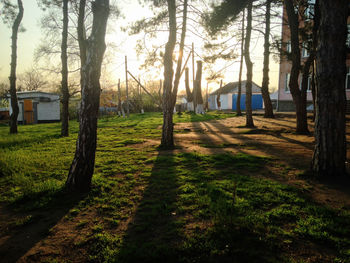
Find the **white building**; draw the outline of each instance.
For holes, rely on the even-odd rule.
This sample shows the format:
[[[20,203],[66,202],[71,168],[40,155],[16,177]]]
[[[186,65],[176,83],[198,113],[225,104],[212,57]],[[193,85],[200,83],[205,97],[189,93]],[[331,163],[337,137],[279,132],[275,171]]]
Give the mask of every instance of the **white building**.
[[[56,122],[60,121],[60,96],[57,94],[38,91],[26,91],[22,92],[17,92],[17,94],[19,109],[18,122],[24,124],[41,123]],[[12,115],[12,109],[11,104],[10,95],[8,95],[9,103],[9,114]]]
[[[218,110],[217,100],[219,94],[220,96],[219,100],[221,105],[221,110],[236,110],[236,104],[238,89],[238,82],[230,82],[224,86],[211,93],[210,93],[208,101],[210,110]],[[253,82],[252,85],[252,106],[253,110],[259,109],[263,109],[263,102],[261,93],[261,89],[258,85]],[[241,101],[240,105],[242,110],[245,110],[245,92],[246,82],[245,80],[241,82]]]

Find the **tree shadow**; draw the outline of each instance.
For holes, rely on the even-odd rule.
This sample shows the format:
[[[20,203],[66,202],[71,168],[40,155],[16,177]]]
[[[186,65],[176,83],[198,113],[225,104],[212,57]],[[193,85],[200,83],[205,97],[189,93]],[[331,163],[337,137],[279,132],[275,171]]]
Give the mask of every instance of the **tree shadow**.
[[[177,174],[173,151],[169,150],[167,151],[159,151],[156,159],[141,202],[137,208],[133,220],[129,223],[123,243],[118,256],[118,262],[177,262],[177,256],[174,249],[179,238],[179,225],[176,221],[176,203],[178,183],[177,180]]]
[[[61,190],[51,195],[49,201],[42,207],[35,209],[28,210],[25,206],[31,206],[41,198],[45,198],[45,193],[39,193],[28,200],[22,200],[6,207],[0,209],[8,214],[8,218],[13,220],[7,227],[6,231],[0,234],[0,254],[1,262],[16,262],[38,243],[50,235],[50,229],[56,225],[68,212],[73,207],[87,195],[85,194],[75,194],[67,193],[65,189],[61,189]],[[32,261],[36,261],[34,258]]]
[[[227,184],[232,185],[236,179],[227,175],[226,167],[231,172],[239,167],[253,168],[263,160],[258,157],[242,156],[235,157],[229,154],[209,155],[199,155],[195,153],[181,153],[177,154],[167,151],[158,153],[141,202],[136,211],[133,219],[129,224],[115,262],[261,262],[268,258],[280,259],[280,254],[274,250],[276,242],[266,242],[253,227],[239,225],[242,221],[228,222],[226,216],[231,212],[229,202],[233,200],[229,195],[221,196],[222,191],[222,185]],[[207,170],[208,166],[224,171],[214,176]],[[217,216],[222,207],[226,208],[225,216]],[[231,168],[226,164],[232,163]]]

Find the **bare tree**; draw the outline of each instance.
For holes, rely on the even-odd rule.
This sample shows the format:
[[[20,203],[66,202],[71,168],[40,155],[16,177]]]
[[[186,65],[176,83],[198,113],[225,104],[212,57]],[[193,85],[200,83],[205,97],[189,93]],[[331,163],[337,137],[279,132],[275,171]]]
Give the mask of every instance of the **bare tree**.
[[[81,71],[82,97],[79,120],[80,120],[80,125],[75,156],[71,165],[66,183],[66,187],[73,191],[85,192],[89,190],[91,185],[91,181],[94,169],[96,147],[97,141],[97,121],[101,88],[99,82],[104,52],[106,48],[105,39],[106,29],[109,12],[109,0],[97,0],[92,3],[93,21],[92,29],[90,37],[86,41],[86,59]]]
[[[247,7],[247,25],[246,29],[244,53],[245,61],[247,69],[246,93],[246,126],[249,127],[254,127],[254,124],[252,114],[251,100],[252,94],[252,79],[253,63],[251,62],[250,55],[250,44],[252,25],[252,3],[249,3]]]
[[[68,77],[68,65],[67,50],[68,28],[69,21],[68,14],[68,0],[63,0],[63,5],[62,9],[63,15],[63,26],[62,35],[61,54],[61,58],[62,68],[61,72],[62,78],[61,85],[62,101],[61,99],[62,105],[62,117],[61,132],[61,136],[65,137],[69,135],[69,100]]]
[[[264,42],[264,52],[263,73],[263,77],[261,90],[265,108],[264,117],[267,118],[274,118],[273,110],[271,101],[269,93],[269,68],[270,46],[270,38],[271,16],[271,1],[273,0],[267,0],[266,3],[265,23]]]
[[[24,12],[23,4],[21,0],[17,0],[17,6],[12,4],[10,0],[5,0],[1,3],[3,10],[2,18],[4,22],[12,27],[11,46],[11,67],[9,79],[10,83],[11,106],[12,112],[10,118],[10,133],[13,134],[18,132],[17,125],[17,120],[19,112],[18,102],[17,98],[16,79],[17,57],[17,38]],[[18,13],[16,14],[15,8],[18,8]]]
[[[178,87],[182,72],[182,61],[184,44],[186,32],[187,10],[187,0],[184,0],[183,15],[182,27],[179,51],[179,55],[177,65],[175,77],[174,84],[173,83],[173,54],[176,43],[176,7],[175,0],[167,0],[168,9],[169,17],[169,36],[168,41],[165,48],[164,59],[164,73],[163,96],[163,122],[162,131],[161,148],[174,148],[173,129],[173,110],[176,102]]]

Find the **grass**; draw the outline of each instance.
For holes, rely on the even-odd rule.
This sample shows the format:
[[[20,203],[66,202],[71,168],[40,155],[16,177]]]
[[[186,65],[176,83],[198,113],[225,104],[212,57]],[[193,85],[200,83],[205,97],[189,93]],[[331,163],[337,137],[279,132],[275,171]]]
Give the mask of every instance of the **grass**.
[[[74,152],[78,128],[77,122],[70,122],[70,137],[59,138],[60,124],[50,124],[30,126],[19,126],[19,135],[8,135],[8,127],[0,127],[0,201],[8,205],[11,211],[20,211],[22,215],[11,223],[11,229],[29,228],[54,211],[62,210],[63,221],[67,229],[72,221],[72,232],[79,232],[80,239],[71,241],[72,251],[66,258],[56,255],[42,259],[49,262],[74,261],[74,250],[84,250],[88,261],[93,262],[307,262],[309,249],[322,257],[316,262],[350,262],[350,211],[346,209],[336,209],[322,206],[312,201],[302,190],[259,176],[261,171],[272,162],[269,158],[244,154],[212,154],[163,152],[157,150],[155,146],[135,147],[149,139],[160,139],[162,118],[161,113],[133,114],[129,119],[113,118],[99,120],[96,163],[92,189],[89,194],[74,198],[64,191],[64,184]],[[175,122],[200,121],[234,116],[215,112],[204,116],[187,114],[175,115]],[[50,235],[56,234],[50,224]],[[204,143],[203,147],[215,147]],[[224,148],[232,145],[219,145]]]

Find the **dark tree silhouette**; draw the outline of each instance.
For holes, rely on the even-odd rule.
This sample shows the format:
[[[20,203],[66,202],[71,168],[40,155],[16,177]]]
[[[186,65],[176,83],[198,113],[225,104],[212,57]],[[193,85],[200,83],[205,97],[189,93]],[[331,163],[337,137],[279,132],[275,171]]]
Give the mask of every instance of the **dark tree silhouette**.
[[[11,66],[9,79],[10,85],[11,106],[12,112],[10,118],[10,133],[15,135],[18,131],[17,126],[17,120],[19,112],[18,102],[17,97],[16,78],[17,58],[17,40],[21,22],[23,17],[24,11],[23,4],[21,0],[17,0],[18,13],[15,16],[15,10],[16,6],[9,1],[5,1],[2,3],[3,7],[3,11],[2,18],[4,22],[12,26],[11,47]]]
[[[96,147],[97,141],[97,122],[100,94],[101,90],[99,81],[101,72],[101,66],[106,46],[105,41],[106,28],[109,12],[109,0],[97,0],[92,3],[93,21],[92,29],[90,37],[86,41],[86,57],[85,64],[82,64],[81,76],[82,92],[82,100],[80,110],[80,126],[75,155],[72,163],[70,169],[66,183],[66,187],[73,191],[85,192],[89,190],[91,185],[91,181],[94,169]]]
[[[346,174],[346,166],[345,168],[346,154],[345,119],[346,98],[345,93],[346,59],[347,50],[345,43],[347,34],[348,0],[323,0],[318,2],[320,14],[320,21],[318,35],[318,45],[316,58],[317,64],[316,109],[315,132],[315,148],[313,157],[312,168],[320,176],[341,176]]]
[[[245,61],[247,69],[246,93],[246,126],[249,127],[254,127],[254,124],[252,114],[251,97],[252,99],[252,80],[253,64],[250,58],[250,44],[252,25],[252,3],[249,3],[247,7],[247,23],[244,48],[244,53]]]
[[[63,0],[62,4],[63,4],[62,10],[63,12],[63,26],[62,35],[61,54],[61,58],[62,68],[61,72],[62,78],[61,85],[62,101],[61,99],[62,105],[62,113],[61,136],[69,136],[69,100],[68,77],[68,73],[67,50],[68,27],[69,20],[68,15],[68,0]]]
[[[270,98],[269,91],[269,68],[270,46],[270,38],[271,16],[271,1],[273,0],[267,0],[266,3],[265,23],[264,42],[264,51],[263,72],[263,77],[261,90],[264,103],[264,111],[265,109],[264,116],[266,118],[274,118],[272,103]]]

